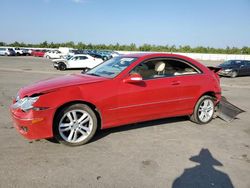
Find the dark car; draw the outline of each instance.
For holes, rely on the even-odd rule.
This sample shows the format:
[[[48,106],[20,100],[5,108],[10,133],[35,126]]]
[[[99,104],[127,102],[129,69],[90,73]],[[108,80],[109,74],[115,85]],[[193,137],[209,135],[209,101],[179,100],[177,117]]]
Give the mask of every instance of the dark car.
[[[88,53],[89,55],[95,58],[98,58],[104,60],[102,61],[106,61],[108,59],[103,56],[99,54],[93,53]]]
[[[250,61],[248,60],[228,60],[218,66],[222,70],[219,73],[220,76],[228,76],[233,78],[239,76],[245,76],[250,75]]]

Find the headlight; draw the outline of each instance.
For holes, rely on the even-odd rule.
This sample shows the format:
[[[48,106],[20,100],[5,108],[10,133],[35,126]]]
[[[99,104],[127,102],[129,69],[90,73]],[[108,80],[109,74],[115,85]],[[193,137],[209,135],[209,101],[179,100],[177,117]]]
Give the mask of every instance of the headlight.
[[[232,71],[232,69],[226,69],[223,71],[228,72]]]
[[[20,97],[15,98],[18,99],[20,100],[15,100],[17,101],[16,102],[13,106],[14,109],[20,108],[21,110],[26,111],[27,111],[33,108],[33,104],[39,99],[39,95],[38,97],[27,97],[20,99],[18,98]]]

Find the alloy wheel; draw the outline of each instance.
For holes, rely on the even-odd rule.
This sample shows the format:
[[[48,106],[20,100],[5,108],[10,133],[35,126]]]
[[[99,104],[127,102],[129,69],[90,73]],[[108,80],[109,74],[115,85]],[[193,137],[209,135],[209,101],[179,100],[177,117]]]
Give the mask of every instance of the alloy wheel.
[[[58,127],[60,136],[67,142],[74,144],[80,143],[81,142],[87,138],[91,133],[93,129],[93,120],[89,113],[83,110],[72,110],[64,114],[64,115],[61,119]]]
[[[198,116],[201,122],[205,123],[209,121],[212,117],[214,112],[214,105],[212,100],[210,99],[206,99],[203,101],[202,102],[199,107],[198,114]]]

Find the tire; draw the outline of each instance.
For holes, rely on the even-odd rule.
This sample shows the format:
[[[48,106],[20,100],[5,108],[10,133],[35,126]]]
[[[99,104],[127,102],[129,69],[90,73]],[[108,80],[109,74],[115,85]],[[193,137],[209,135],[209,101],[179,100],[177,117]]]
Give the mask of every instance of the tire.
[[[206,124],[210,122],[213,118],[215,110],[214,100],[211,96],[205,95],[198,100],[198,101],[195,106],[193,114],[190,116],[190,120],[198,124]]]
[[[58,68],[58,69],[62,71],[66,70],[67,67],[66,66],[64,63],[59,63]]]
[[[95,134],[97,129],[98,123],[96,115],[90,107],[84,104],[75,104],[66,107],[61,110],[57,115],[54,122],[53,129],[55,139],[59,142],[66,145],[71,146],[79,146],[88,143]]]
[[[231,78],[234,78],[238,76],[238,73],[235,71],[233,71],[231,75]]]
[[[6,53],[3,55],[8,56],[8,54]]]

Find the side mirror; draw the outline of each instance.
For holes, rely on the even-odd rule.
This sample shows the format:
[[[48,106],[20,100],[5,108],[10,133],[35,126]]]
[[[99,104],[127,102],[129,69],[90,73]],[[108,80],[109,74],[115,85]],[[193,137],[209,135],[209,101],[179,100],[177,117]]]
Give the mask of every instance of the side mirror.
[[[135,74],[131,74],[122,81],[125,83],[139,83],[143,81],[141,80],[143,80],[141,75],[136,73]]]

